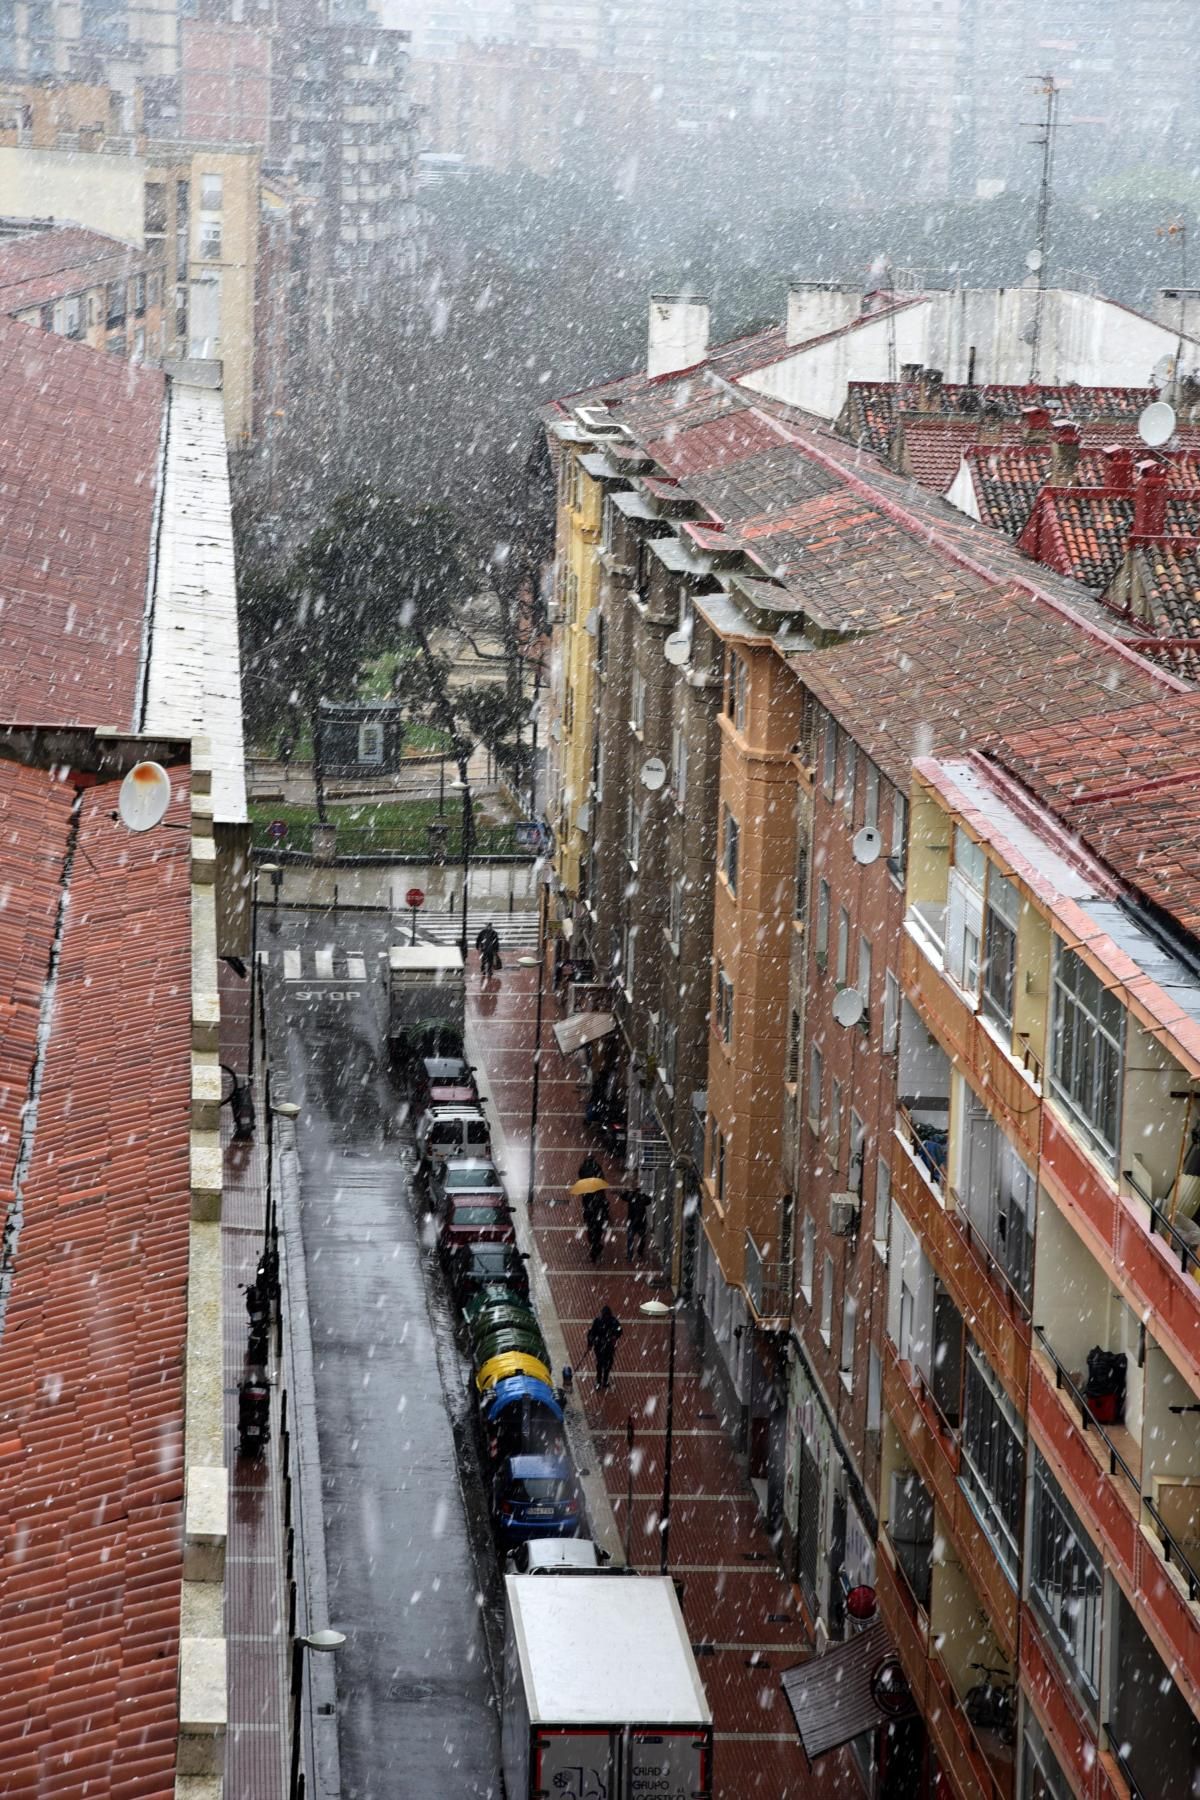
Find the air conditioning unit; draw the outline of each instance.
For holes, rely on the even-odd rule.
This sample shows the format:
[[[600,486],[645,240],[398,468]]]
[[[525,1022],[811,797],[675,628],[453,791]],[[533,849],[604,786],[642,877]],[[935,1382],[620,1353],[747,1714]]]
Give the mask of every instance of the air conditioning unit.
[[[858,1194],[851,1191],[838,1191],[830,1195],[830,1224],[832,1232],[836,1236],[847,1238],[856,1235],[858,1227],[861,1202]]]

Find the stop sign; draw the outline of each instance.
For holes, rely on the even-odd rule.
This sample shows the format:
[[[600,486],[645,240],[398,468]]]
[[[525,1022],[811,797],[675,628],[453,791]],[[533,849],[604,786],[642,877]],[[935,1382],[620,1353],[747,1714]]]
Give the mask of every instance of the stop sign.
[[[406,905],[413,909],[418,909],[423,906],[425,899],[425,892],[416,886],[408,890],[405,897]]]

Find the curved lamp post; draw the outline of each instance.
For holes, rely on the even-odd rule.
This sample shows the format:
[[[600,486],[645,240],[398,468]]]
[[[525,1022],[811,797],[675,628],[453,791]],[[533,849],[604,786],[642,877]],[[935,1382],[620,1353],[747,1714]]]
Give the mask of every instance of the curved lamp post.
[[[660,1528],[660,1574],[667,1575],[669,1567],[669,1541],[673,1438],[674,1389],[678,1305],[674,1300],[669,1305],[658,1299],[650,1299],[639,1304],[640,1314],[653,1319],[660,1319],[670,1316],[669,1357],[664,1462]]]
[[[291,1678],[292,1719],[291,1760],[289,1787],[289,1800],[298,1800],[300,1788],[300,1737],[305,1650],[321,1653],[333,1653],[346,1642],[345,1634],[327,1629],[294,1638],[292,1644]]]

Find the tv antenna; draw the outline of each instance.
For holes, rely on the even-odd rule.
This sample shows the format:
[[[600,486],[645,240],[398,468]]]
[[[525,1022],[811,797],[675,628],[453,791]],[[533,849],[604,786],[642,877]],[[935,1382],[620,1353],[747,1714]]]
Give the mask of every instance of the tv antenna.
[[[1032,142],[1042,150],[1042,166],[1037,215],[1036,247],[1027,258],[1027,266],[1035,279],[1035,298],[1031,334],[1030,384],[1035,386],[1039,381],[1041,340],[1042,332],[1053,172],[1058,127],[1058,104],[1061,91],[1052,72],[1030,77],[1038,84],[1045,103],[1044,117],[1035,123],[1040,135]]]
[[[1185,220],[1179,219],[1157,229],[1157,237],[1177,241],[1180,257],[1178,342],[1173,373],[1177,379],[1182,366],[1184,350],[1188,275],[1187,252],[1187,225]]]

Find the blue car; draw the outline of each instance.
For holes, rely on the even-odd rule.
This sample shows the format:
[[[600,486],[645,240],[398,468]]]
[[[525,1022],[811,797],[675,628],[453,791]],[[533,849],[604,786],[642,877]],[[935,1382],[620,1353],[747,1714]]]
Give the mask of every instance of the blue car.
[[[505,1547],[531,1539],[577,1536],[580,1525],[580,1505],[570,1461],[560,1456],[523,1454],[506,1458],[495,1475],[493,1491],[493,1519]]]

